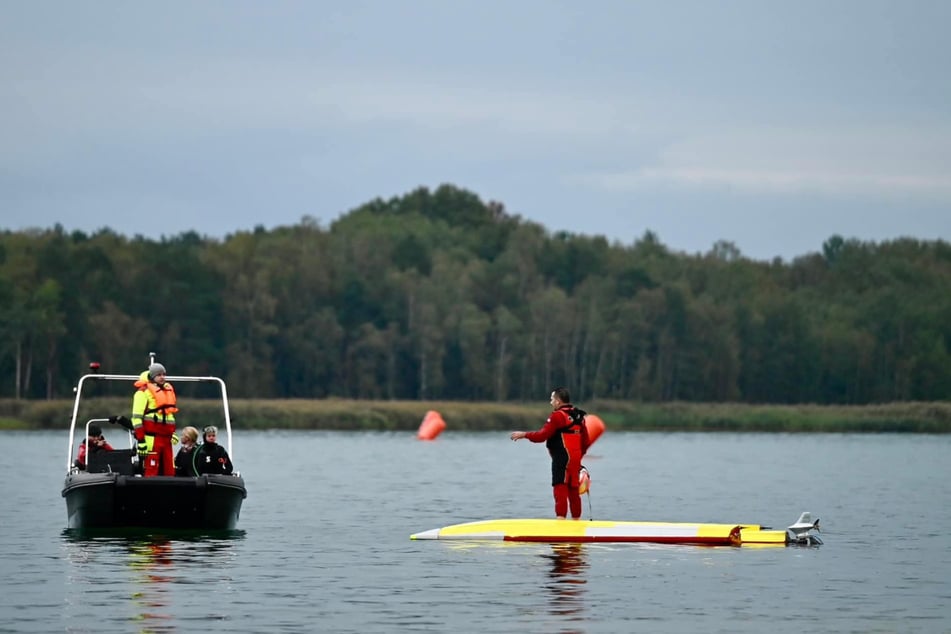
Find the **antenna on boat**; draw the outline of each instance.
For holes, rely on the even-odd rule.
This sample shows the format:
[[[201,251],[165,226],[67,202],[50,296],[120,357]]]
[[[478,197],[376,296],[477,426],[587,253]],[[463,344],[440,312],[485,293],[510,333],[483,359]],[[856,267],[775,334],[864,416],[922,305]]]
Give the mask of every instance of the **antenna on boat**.
[[[155,364],[155,360],[156,354],[154,351],[150,351],[149,354],[150,362],[149,360],[149,365]]]

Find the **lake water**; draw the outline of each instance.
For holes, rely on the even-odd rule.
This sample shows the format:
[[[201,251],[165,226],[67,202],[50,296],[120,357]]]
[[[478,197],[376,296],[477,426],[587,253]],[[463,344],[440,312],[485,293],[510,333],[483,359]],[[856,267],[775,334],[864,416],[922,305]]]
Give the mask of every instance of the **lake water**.
[[[951,632],[951,436],[605,433],[584,460],[592,475],[592,491],[585,503],[585,518],[755,523],[784,528],[806,510],[821,518],[822,547],[721,548],[632,544],[567,545],[410,541],[409,534],[460,522],[503,517],[552,517],[548,457],[543,445],[509,441],[504,433],[455,433],[448,430],[434,442],[418,442],[411,433],[308,432],[251,432],[235,436],[234,459],[249,489],[236,536],[222,537],[77,538],[65,533],[66,507],[62,495],[66,434],[47,432],[0,432],[0,466],[8,482],[0,499],[0,632],[577,632]]]

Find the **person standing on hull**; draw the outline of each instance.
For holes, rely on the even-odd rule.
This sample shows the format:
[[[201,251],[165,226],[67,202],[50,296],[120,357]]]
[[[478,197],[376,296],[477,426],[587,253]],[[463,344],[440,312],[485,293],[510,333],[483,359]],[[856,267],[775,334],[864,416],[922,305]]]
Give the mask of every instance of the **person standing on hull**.
[[[132,417],[133,432],[137,441],[138,454],[143,461],[143,477],[150,477],[160,475],[175,476],[175,467],[171,444],[179,442],[175,432],[176,395],[173,386],[165,380],[166,374],[165,367],[159,363],[152,363],[135,384],[137,390],[133,398]]]
[[[531,432],[513,431],[509,437],[514,441],[525,438],[534,443],[545,442],[551,457],[552,482],[556,516],[560,519],[566,518],[569,508],[573,519],[580,519],[582,514],[582,503],[579,490],[581,462],[589,446],[588,434],[584,422],[585,412],[572,406],[568,389],[558,386],[551,392],[550,401],[553,411],[541,429]]]

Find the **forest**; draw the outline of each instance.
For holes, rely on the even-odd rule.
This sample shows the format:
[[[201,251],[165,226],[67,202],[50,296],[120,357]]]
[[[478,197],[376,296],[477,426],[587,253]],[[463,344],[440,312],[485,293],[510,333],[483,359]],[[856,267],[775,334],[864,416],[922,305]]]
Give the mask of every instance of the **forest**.
[[[552,386],[567,385],[577,400],[610,399],[647,403],[667,402],[850,405],[947,400],[951,394],[951,244],[902,238],[873,244],[833,234],[813,252],[787,260],[753,261],[728,241],[716,241],[705,254],[669,250],[649,229],[626,244],[601,237],[550,231],[452,184],[365,203],[324,227],[312,217],[267,231],[261,226],[216,239],[196,234],[163,235],[159,218],[147,235],[128,237],[103,228],[91,234],[54,228],[0,232],[0,399],[64,399],[93,360],[109,373],[139,373],[153,350],[172,374],[216,375],[226,379],[231,395],[257,399],[345,399],[521,402],[546,400]]]

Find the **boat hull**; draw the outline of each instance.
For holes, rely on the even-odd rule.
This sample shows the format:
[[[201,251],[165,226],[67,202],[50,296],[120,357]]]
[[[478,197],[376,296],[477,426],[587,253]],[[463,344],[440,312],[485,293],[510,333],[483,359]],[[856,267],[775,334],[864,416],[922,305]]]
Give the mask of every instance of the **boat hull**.
[[[231,530],[236,528],[243,500],[247,495],[244,481],[240,476],[204,475],[192,478],[162,476],[146,478],[138,476],[113,473],[91,473],[82,472],[67,475],[61,495],[66,499],[69,529],[116,529],[121,528],[203,530]]]
[[[707,545],[739,545],[741,541],[741,525],[653,522],[608,521],[601,520],[583,521],[545,519],[502,519],[466,523],[435,529],[411,535],[412,540],[438,539],[443,540],[492,540],[538,542],[638,542]]]

